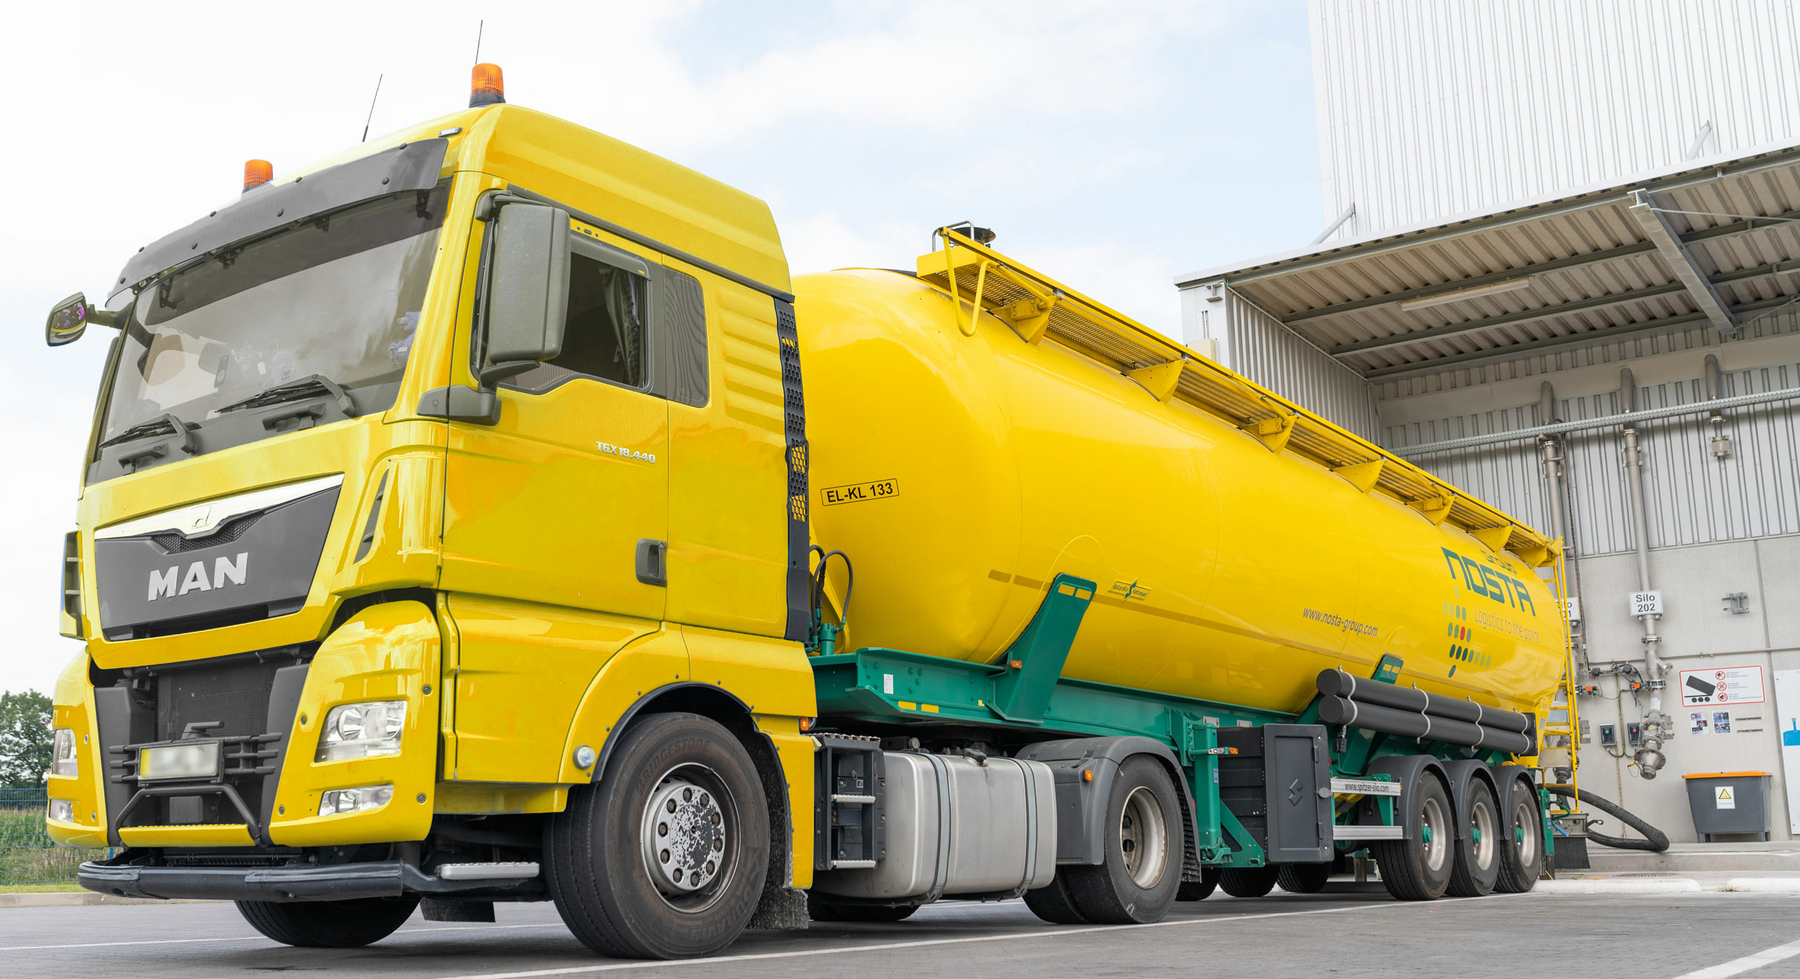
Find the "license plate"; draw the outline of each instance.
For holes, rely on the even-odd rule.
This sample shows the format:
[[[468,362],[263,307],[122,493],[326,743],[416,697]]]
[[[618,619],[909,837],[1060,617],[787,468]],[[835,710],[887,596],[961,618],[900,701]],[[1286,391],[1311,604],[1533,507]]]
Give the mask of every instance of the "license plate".
[[[217,741],[146,748],[140,751],[138,774],[140,779],[147,780],[206,777],[215,777],[219,774],[220,756],[220,744]]]

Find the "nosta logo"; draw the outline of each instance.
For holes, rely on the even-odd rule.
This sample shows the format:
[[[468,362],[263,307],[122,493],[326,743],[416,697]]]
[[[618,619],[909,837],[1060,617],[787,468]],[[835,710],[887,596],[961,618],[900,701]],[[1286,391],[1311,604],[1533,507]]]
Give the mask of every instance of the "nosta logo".
[[[147,587],[148,601],[155,601],[162,598],[182,596],[194,591],[204,592],[223,588],[229,585],[242,586],[247,578],[247,552],[240,552],[233,557],[220,556],[214,559],[209,577],[207,562],[203,560],[193,562],[184,571],[179,565],[150,573]]]

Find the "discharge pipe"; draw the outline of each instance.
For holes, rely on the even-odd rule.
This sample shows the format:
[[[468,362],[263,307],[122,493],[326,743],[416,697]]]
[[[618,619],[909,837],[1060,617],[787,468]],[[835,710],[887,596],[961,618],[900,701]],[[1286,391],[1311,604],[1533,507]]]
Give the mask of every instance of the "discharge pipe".
[[[1516,755],[1528,752],[1535,741],[1533,719],[1526,715],[1373,680],[1361,679],[1336,668],[1320,672],[1316,685],[1322,696],[1318,708],[1318,717],[1324,724],[1354,726],[1371,731],[1432,740],[1474,748],[1502,750]]]
[[[1667,760],[1661,749],[1665,739],[1672,736],[1672,726],[1661,710],[1661,693],[1667,668],[1659,659],[1658,646],[1661,640],[1656,627],[1657,614],[1648,612],[1637,615],[1643,627],[1643,679],[1651,694],[1651,709],[1646,713],[1642,740],[1634,759],[1639,776],[1651,780]],[[1625,468],[1641,592],[1653,591],[1649,560],[1642,449],[1639,445],[1635,425],[1628,423],[1622,429],[1622,463]],[[1632,370],[1625,368],[1620,371],[1620,394],[1622,413],[1629,414],[1637,411],[1637,388]]]
[[[1554,795],[1577,800],[1582,803],[1594,806],[1616,817],[1643,835],[1643,840],[1612,836],[1589,829],[1586,836],[1590,840],[1612,848],[1643,850],[1653,852],[1662,852],[1669,848],[1669,840],[1663,832],[1617,804],[1586,790],[1573,790],[1564,786],[1545,786],[1546,790]]]

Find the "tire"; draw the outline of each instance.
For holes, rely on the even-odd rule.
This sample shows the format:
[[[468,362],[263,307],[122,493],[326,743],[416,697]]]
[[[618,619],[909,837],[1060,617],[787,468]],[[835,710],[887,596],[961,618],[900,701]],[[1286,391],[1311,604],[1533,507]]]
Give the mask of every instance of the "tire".
[[[1273,889],[1277,882],[1278,870],[1274,867],[1263,867],[1259,868],[1226,868],[1221,871],[1220,880],[1220,888],[1226,893],[1234,897],[1245,898],[1255,898],[1265,896]]]
[[[1408,815],[1401,824],[1418,827],[1413,839],[1374,841],[1369,849],[1378,861],[1382,881],[1391,895],[1399,900],[1437,900],[1446,893],[1455,862],[1455,841],[1454,811],[1443,784],[1436,776],[1422,772],[1396,806]]]
[[[1184,857],[1182,811],[1176,786],[1160,762],[1146,755],[1136,755],[1121,764],[1110,789],[1107,807],[1108,818],[1104,831],[1104,863],[1099,866],[1076,866],[1062,869],[1059,875],[1067,874],[1068,894],[1074,907],[1085,919],[1096,924],[1152,923],[1164,917],[1180,886]]]
[[[1061,868],[1049,885],[1025,892],[1024,900],[1029,909],[1038,917],[1047,923],[1071,925],[1092,923],[1077,908],[1069,891],[1068,884],[1071,868]]]
[[[1522,893],[1532,889],[1544,870],[1544,861],[1542,815],[1538,805],[1535,786],[1522,779],[1512,786],[1506,812],[1502,812],[1503,844],[1500,848],[1500,864],[1495,889],[1503,893]]]
[[[1278,867],[1276,882],[1281,889],[1290,893],[1303,894],[1317,893],[1323,890],[1333,872],[1333,863],[1307,863],[1305,864],[1286,864]]]
[[[1486,896],[1494,891],[1501,868],[1501,851],[1506,838],[1501,825],[1499,808],[1492,789],[1483,779],[1471,777],[1467,783],[1467,824],[1461,838],[1457,840],[1455,864],[1447,890],[1448,894],[1458,897]]]
[[[1193,902],[1205,900],[1213,894],[1219,882],[1219,869],[1205,866],[1202,870],[1202,880],[1194,882],[1182,882],[1177,891],[1176,900],[1182,902]]]
[[[550,820],[543,857],[550,894],[564,923],[586,947],[608,956],[667,959],[711,955],[730,945],[744,930],[759,903],[769,861],[769,813],[760,778],[749,755],[733,735],[719,723],[692,713],[668,713],[645,716],[624,733],[608,766],[605,785],[573,788],[566,809]]]
[[[832,922],[896,922],[908,918],[918,909],[918,905],[883,906],[879,905],[839,904],[827,902],[808,894],[807,903],[809,915],[813,920]]]
[[[396,898],[369,898],[330,902],[307,902],[285,903],[250,901],[235,901],[240,913],[253,928],[274,941],[295,947],[346,948],[366,946],[389,936],[410,918],[420,899],[416,894]]]

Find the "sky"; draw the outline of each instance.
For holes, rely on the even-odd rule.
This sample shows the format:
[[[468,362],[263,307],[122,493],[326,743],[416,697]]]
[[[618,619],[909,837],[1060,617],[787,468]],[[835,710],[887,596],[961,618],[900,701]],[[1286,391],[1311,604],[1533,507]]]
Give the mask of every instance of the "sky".
[[[7,560],[0,568],[0,620],[14,623],[0,647],[0,690],[50,687],[81,644],[56,635],[62,535],[72,528],[105,335],[53,350],[41,343],[43,318],[57,301],[79,289],[98,301],[131,252],[238,196],[244,159],[268,158],[280,174],[373,136],[464,107],[479,30],[481,59],[504,67],[508,101],[565,117],[722,180],[769,202],[794,273],[850,266],[910,268],[937,226],[968,219],[999,232],[995,247],[1179,339],[1177,274],[1305,245],[1324,225],[1304,0],[1194,0],[1190,2],[919,0],[773,2],[697,0],[397,4],[321,2],[298,4],[31,3],[8,13],[8,125],[0,171],[9,190],[7,233],[0,236],[0,318],[20,348],[0,360],[0,383],[10,395],[0,426],[13,460],[0,477]]]

